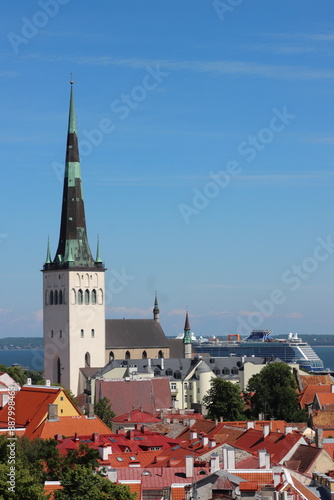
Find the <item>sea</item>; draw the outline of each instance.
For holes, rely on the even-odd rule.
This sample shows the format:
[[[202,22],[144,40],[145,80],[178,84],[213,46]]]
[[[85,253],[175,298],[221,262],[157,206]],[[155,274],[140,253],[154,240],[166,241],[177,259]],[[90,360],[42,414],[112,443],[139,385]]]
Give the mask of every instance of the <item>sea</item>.
[[[29,350],[20,350],[0,350],[0,364],[10,366],[16,363],[24,367],[38,371],[43,369],[43,349]],[[313,349],[324,363],[325,368],[328,368],[332,372],[334,372],[334,346],[313,346]]]

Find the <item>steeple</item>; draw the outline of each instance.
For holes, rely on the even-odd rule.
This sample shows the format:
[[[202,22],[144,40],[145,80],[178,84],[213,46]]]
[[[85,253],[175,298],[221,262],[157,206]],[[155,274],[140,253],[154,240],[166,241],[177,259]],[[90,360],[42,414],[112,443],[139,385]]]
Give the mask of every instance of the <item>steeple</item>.
[[[183,341],[184,347],[184,357],[187,358],[191,358],[192,356],[192,343],[191,332],[188,314],[188,310],[186,313]]]
[[[155,292],[155,299],[153,311],[153,319],[158,322],[159,322],[159,315],[160,311],[158,305],[157,292]]]
[[[76,120],[74,105],[73,86],[73,81],[71,81],[70,99],[67,142],[65,168],[62,205],[62,209],[59,242],[56,254],[53,262],[45,264],[44,269],[91,268],[102,267],[102,261],[94,261],[92,256],[87,237],[86,224],[80,164]]]

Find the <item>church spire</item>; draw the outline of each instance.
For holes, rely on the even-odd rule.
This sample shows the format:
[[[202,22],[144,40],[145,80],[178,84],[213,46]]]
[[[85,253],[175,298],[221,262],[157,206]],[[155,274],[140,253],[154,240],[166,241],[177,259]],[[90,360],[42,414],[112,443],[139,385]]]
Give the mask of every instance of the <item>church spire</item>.
[[[159,309],[157,296],[157,292],[155,292],[155,299],[153,311],[153,317],[155,321],[159,322],[159,315],[160,311]]]
[[[87,237],[86,224],[82,186],[76,120],[74,105],[73,86],[73,81],[71,81],[70,99],[67,142],[62,208],[60,232],[58,247],[54,260],[48,267],[52,269],[84,267],[86,268],[101,267],[101,263],[95,263],[91,253]]]
[[[184,333],[183,339],[184,351],[184,357],[187,358],[191,358],[192,356],[192,341],[191,330],[189,320],[188,311],[186,311],[186,316],[185,320]]]

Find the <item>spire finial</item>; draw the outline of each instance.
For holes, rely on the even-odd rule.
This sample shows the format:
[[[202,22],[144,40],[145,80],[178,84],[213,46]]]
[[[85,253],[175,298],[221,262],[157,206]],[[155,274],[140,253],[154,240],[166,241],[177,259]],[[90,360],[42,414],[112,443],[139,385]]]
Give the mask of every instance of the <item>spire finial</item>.
[[[73,82],[72,71],[70,74],[70,81],[71,87],[73,85],[74,81]]]
[[[159,322],[159,315],[160,311],[159,309],[157,295],[157,291],[155,291],[155,298],[153,312],[153,319],[158,322]]]

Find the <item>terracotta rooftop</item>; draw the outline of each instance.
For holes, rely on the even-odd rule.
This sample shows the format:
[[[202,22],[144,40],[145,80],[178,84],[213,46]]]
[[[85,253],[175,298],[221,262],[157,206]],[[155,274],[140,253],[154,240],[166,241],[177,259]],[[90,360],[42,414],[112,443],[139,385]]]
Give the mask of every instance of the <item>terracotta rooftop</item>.
[[[328,393],[317,393],[316,397],[319,403],[320,407],[328,406],[330,405],[334,405],[334,393],[330,392]]]
[[[124,413],[113,418],[112,421],[118,423],[124,423],[128,422],[137,423],[156,423],[161,422],[161,419],[156,417],[150,413],[148,412],[137,409],[132,410],[132,411]]]
[[[161,378],[145,379],[136,379],[128,381],[123,379],[96,380],[96,395],[99,399],[106,397],[110,400],[112,409],[117,416],[131,411],[134,405],[136,408],[142,407],[145,412],[155,414],[158,409],[171,407],[172,405],[169,380],[166,376]]]
[[[303,474],[307,474],[311,472],[313,464],[321,452],[321,448],[311,447],[311,446],[300,444],[291,457],[286,463],[286,466],[293,470],[294,470]]]
[[[324,375],[300,375],[300,380],[302,384],[302,390],[306,388],[309,385],[321,385],[319,384],[326,385],[331,385],[333,382],[331,376],[328,374]]]
[[[334,411],[321,410],[317,410],[312,416],[313,427],[316,428],[329,429],[333,429],[334,431]]]
[[[301,407],[302,408],[303,408],[307,405],[313,403],[315,395],[321,393],[330,393],[331,391],[331,385],[328,384],[324,385],[315,385],[309,384],[303,391],[299,396],[299,403]]]
[[[96,415],[93,419],[83,415],[79,416],[66,416],[64,417],[60,416],[58,421],[48,421],[47,419],[36,429],[30,433],[28,428],[25,436],[31,437],[32,439],[36,438],[47,439],[51,438],[54,439],[57,434],[68,437],[72,437],[76,434],[81,435],[93,434],[94,432],[102,434],[106,434],[112,432]]]

